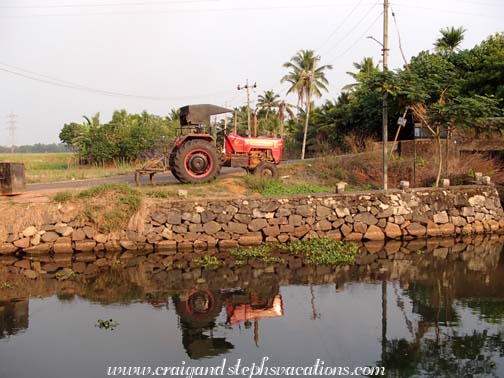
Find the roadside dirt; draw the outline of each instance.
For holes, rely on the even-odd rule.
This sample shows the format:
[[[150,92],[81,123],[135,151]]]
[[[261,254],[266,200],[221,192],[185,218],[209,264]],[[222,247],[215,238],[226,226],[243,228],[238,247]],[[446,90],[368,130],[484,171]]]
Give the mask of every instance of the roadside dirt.
[[[188,199],[196,199],[207,198],[208,196],[217,197],[233,197],[246,195],[247,190],[240,178],[246,175],[245,171],[241,169],[238,170],[234,169],[222,173],[218,180],[204,186],[193,186],[180,184],[171,174],[161,175],[156,180],[156,186],[151,186],[148,182],[143,182],[138,190],[145,191],[174,192],[180,189],[188,191]],[[99,185],[107,183],[123,183],[134,185],[134,181],[131,175],[100,179],[58,182],[49,184],[28,185],[25,193],[13,196],[0,196],[0,204],[15,203],[47,203],[51,202],[56,194],[62,192],[68,192],[74,194],[86,189]]]

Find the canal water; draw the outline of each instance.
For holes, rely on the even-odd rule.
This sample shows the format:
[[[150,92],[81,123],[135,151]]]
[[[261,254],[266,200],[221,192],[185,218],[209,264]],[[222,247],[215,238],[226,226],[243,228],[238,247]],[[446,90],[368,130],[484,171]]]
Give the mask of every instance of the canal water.
[[[231,376],[238,361],[243,368],[264,362],[263,367],[345,367],[351,375],[359,367],[384,367],[387,377],[504,377],[504,256],[501,244],[494,244],[483,253],[449,251],[448,255],[425,253],[415,260],[395,260],[385,269],[379,266],[350,269],[314,269],[293,274],[285,270],[277,272],[266,269],[245,269],[236,275],[220,272],[175,284],[164,277],[145,276],[138,267],[102,274],[90,280],[38,283],[33,286],[31,298],[22,297],[0,302],[0,377],[75,378],[106,377],[113,367],[143,367],[152,374],[159,367],[226,367],[220,375]],[[20,288],[12,286],[13,294]]]

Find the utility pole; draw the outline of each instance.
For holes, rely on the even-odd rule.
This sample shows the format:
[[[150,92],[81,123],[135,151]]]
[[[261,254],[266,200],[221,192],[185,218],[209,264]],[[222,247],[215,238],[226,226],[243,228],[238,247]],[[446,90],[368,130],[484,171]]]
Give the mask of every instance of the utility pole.
[[[9,125],[6,129],[8,130],[10,143],[11,145],[11,153],[14,153],[14,147],[16,139],[16,134],[17,126],[16,128],[17,119],[17,115],[12,112],[7,116],[7,122]]]
[[[382,171],[383,175],[383,190],[388,190],[388,158],[387,153],[388,131],[388,111],[387,92],[384,92],[383,99],[382,139],[383,141]],[[389,4],[388,0],[384,0],[384,8],[383,31],[383,72],[386,72],[388,69],[388,51],[389,53],[388,44],[388,12]]]
[[[247,125],[248,133],[249,137],[251,134],[251,121],[250,102],[250,88],[256,88],[257,86],[255,82],[254,85],[250,86],[247,78],[245,86],[240,86],[238,83],[237,90],[241,90],[244,89],[246,90],[247,98],[247,117],[248,121]]]

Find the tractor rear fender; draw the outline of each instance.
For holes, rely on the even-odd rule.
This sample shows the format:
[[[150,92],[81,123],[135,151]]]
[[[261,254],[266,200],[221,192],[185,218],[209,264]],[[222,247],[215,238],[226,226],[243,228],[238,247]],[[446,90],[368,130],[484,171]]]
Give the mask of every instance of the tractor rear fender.
[[[175,144],[175,149],[178,149],[181,145],[190,140],[198,139],[205,140],[214,144],[216,143],[215,139],[210,135],[206,134],[202,134],[190,133],[192,134],[188,134],[180,136],[176,139]]]

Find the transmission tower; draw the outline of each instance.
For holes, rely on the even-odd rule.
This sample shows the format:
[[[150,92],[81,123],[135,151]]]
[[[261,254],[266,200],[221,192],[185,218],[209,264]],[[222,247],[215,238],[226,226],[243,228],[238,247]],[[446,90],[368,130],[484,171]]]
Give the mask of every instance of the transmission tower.
[[[18,116],[12,112],[7,116],[7,124],[9,125],[6,129],[8,130],[9,138],[11,146],[11,153],[14,153],[14,148],[16,140],[16,133],[17,127],[16,125]]]

